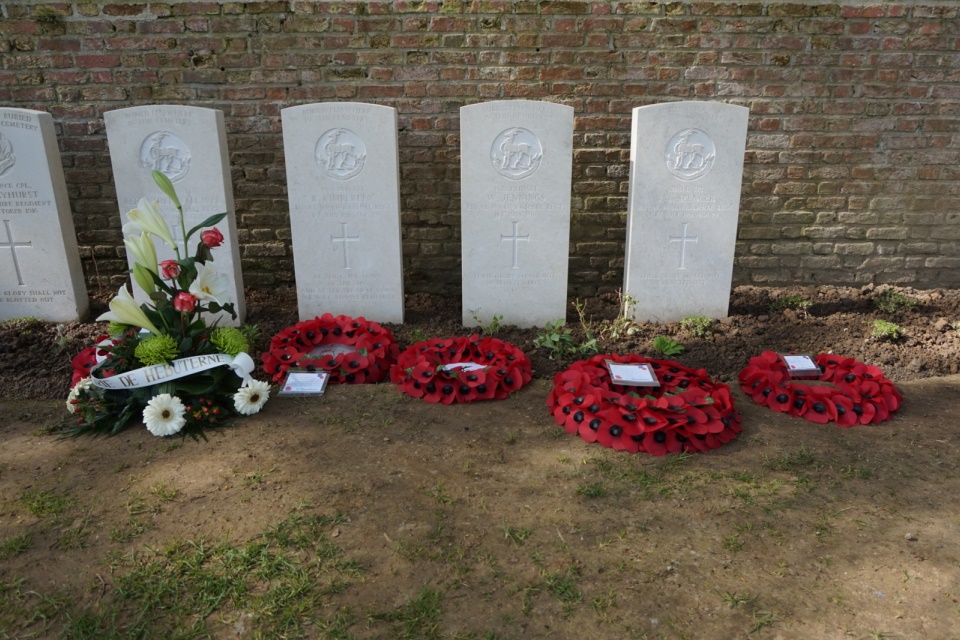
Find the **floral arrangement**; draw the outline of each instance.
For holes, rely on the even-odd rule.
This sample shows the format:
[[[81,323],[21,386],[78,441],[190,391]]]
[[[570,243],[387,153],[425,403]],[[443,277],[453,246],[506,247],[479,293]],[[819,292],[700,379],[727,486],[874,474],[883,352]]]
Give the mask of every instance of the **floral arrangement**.
[[[467,403],[477,400],[505,398],[529,382],[532,377],[531,363],[522,350],[513,345],[493,337],[480,338],[477,334],[471,336],[431,340],[415,343],[402,352],[390,372],[391,380],[404,394],[433,403]]]
[[[69,435],[92,434],[116,435],[134,416],[140,414],[148,430],[159,437],[182,433],[202,437],[204,428],[236,415],[257,414],[269,397],[269,384],[249,377],[255,363],[248,354],[248,337],[239,329],[208,322],[203,314],[227,313],[236,319],[235,307],[229,299],[227,278],[214,269],[212,251],[221,245],[224,236],[215,226],[227,213],[214,214],[187,232],[183,210],[172,183],[163,173],[152,171],[153,179],[178,209],[184,246],[178,246],[156,205],[143,198],[129,214],[123,231],[136,233],[123,241],[135,260],[131,273],[136,284],[148,294],[150,302],[138,305],[125,284],[109,304],[109,310],[97,319],[109,322],[108,333],[72,359],[74,375],[66,407],[76,418],[66,431]],[[172,249],[176,258],[158,261],[154,237],[161,239]],[[199,238],[192,256],[189,251],[190,240],[199,233]]]
[[[705,369],[692,369],[672,361],[650,359],[642,356],[609,354],[594,356],[587,360],[578,361],[553,377],[554,386],[546,402],[557,423],[588,442],[595,442],[614,449],[662,455],[669,453],[696,452],[717,448],[735,438],[741,430],[740,421],[727,385],[710,380]],[[625,386],[614,383],[605,364],[606,360],[628,364],[649,364],[656,374],[660,384],[659,388]]]
[[[280,382],[291,368],[303,369],[310,372],[325,371],[329,373],[328,384],[347,384],[375,383],[383,381],[400,350],[391,332],[377,323],[369,321],[362,317],[354,318],[344,315],[337,316],[327,313],[320,317],[300,322],[279,332],[271,340],[269,350],[261,355],[264,369],[268,374],[272,374],[274,382]]]
[[[776,352],[767,351],[750,359],[748,366],[741,371],[739,379],[742,390],[758,403],[771,409],[821,424],[834,422],[840,427],[849,427],[860,424],[877,424],[889,418],[901,405],[903,398],[895,386],[878,367],[861,363],[854,359],[828,354],[819,354],[813,358],[822,373],[815,379],[835,386],[814,386],[790,379],[787,366]]]

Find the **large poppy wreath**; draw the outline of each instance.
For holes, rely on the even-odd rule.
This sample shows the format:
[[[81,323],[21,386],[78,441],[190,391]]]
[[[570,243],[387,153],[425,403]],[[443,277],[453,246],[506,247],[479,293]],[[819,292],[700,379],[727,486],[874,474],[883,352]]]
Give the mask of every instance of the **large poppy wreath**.
[[[819,354],[813,359],[822,372],[816,379],[836,386],[814,386],[791,380],[786,364],[776,352],[767,351],[753,358],[738,376],[741,388],[757,402],[779,412],[784,412],[817,423],[836,422],[839,427],[848,427],[860,424],[877,424],[889,418],[902,404],[902,396],[891,381],[884,377],[882,370],[875,366],[831,354]]]
[[[496,338],[473,336],[431,340],[415,343],[402,352],[391,369],[391,379],[404,394],[433,403],[467,403],[477,400],[505,398],[529,382],[532,377],[531,362],[519,348]]]
[[[570,367],[554,376],[554,386],[546,402],[557,423],[589,442],[597,442],[607,447],[634,452],[642,451],[655,455],[671,453],[703,451],[716,448],[733,439],[742,430],[728,385],[711,381],[704,369],[692,369],[671,361],[654,360],[641,356],[608,354],[573,363]],[[660,388],[638,387],[613,384],[605,360],[633,364],[647,363],[653,369],[660,383]]]
[[[343,315],[335,317],[329,313],[311,320],[302,321],[281,331],[272,338],[269,350],[261,355],[264,369],[268,374],[273,374],[274,382],[280,382],[290,368],[330,372],[329,383],[375,383],[384,380],[399,352],[399,347],[390,331],[376,323],[360,317],[354,318]]]

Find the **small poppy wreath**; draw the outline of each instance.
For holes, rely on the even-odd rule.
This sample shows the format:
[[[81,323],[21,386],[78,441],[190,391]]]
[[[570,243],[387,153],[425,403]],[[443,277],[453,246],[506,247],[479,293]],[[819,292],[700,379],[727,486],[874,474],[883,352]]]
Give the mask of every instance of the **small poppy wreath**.
[[[740,388],[757,402],[774,410],[822,424],[834,422],[841,427],[849,427],[859,424],[877,424],[889,418],[902,404],[902,395],[878,367],[831,354],[819,354],[813,358],[822,372],[817,380],[835,385],[834,387],[808,385],[791,379],[785,364],[777,353],[765,350],[761,355],[751,358],[748,365],[739,375]]]
[[[558,424],[589,442],[596,442],[613,449],[648,453],[659,456],[671,453],[704,451],[717,448],[735,438],[741,430],[741,420],[735,409],[729,386],[709,379],[706,370],[689,368],[672,361],[654,360],[638,355],[606,354],[575,362],[553,378],[554,385],[546,402]],[[605,360],[628,364],[649,364],[661,384],[660,388],[638,387],[613,384]]]
[[[346,383],[355,384],[380,382],[387,376],[390,366],[396,359],[399,349],[391,332],[377,323],[360,317],[354,318],[343,315],[337,316],[327,313],[320,317],[300,322],[277,333],[271,340],[269,350],[261,355],[264,369],[268,374],[273,374],[274,382],[280,382],[290,368],[300,368],[309,371],[328,371],[330,384]]]
[[[404,394],[433,403],[439,402],[444,404],[465,403],[481,400],[505,398],[529,382],[532,377],[531,363],[523,351],[513,345],[493,337],[480,337],[476,334],[469,337],[457,337],[424,341],[413,344],[400,354],[395,365],[391,366],[391,380]],[[466,365],[446,370],[446,365]]]

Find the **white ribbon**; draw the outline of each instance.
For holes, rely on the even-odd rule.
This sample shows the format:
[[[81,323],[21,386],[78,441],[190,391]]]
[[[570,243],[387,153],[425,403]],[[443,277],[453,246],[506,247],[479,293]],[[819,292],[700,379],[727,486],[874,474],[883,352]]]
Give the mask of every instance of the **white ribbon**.
[[[94,386],[105,389],[118,390],[131,389],[154,385],[183,377],[219,366],[229,366],[240,377],[246,381],[251,378],[250,374],[254,368],[254,361],[248,354],[241,352],[234,357],[224,354],[215,354],[177,359],[168,364],[154,365],[100,379],[93,377],[91,379]]]

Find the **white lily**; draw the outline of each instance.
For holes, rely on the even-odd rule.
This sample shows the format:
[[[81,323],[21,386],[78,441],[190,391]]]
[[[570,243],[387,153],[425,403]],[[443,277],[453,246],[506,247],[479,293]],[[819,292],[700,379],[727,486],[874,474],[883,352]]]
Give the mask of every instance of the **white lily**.
[[[229,291],[230,283],[227,277],[206,264],[196,264],[197,276],[189,288],[189,292],[201,300],[216,302],[221,305],[228,304],[229,300]]]
[[[152,274],[158,274],[157,256],[155,246],[150,235],[144,231],[139,236],[131,236],[124,239],[124,243],[129,253],[133,256],[135,261],[132,271],[133,278],[142,290],[149,294],[157,290]]]
[[[157,210],[158,202],[151,203],[142,197],[138,203],[138,207],[128,212],[127,216],[129,221],[123,228],[123,232],[138,231],[151,233],[161,238],[173,249],[178,251],[166,222]]]
[[[109,311],[99,316],[96,321],[106,321],[139,327],[157,335],[161,333],[151,322],[129,292],[125,283],[119,290],[117,296],[112,299],[109,304]]]
[[[127,249],[133,256],[136,262],[156,274],[158,274],[158,260],[155,246],[149,234],[143,231],[139,236],[131,236],[124,239],[124,243]]]

